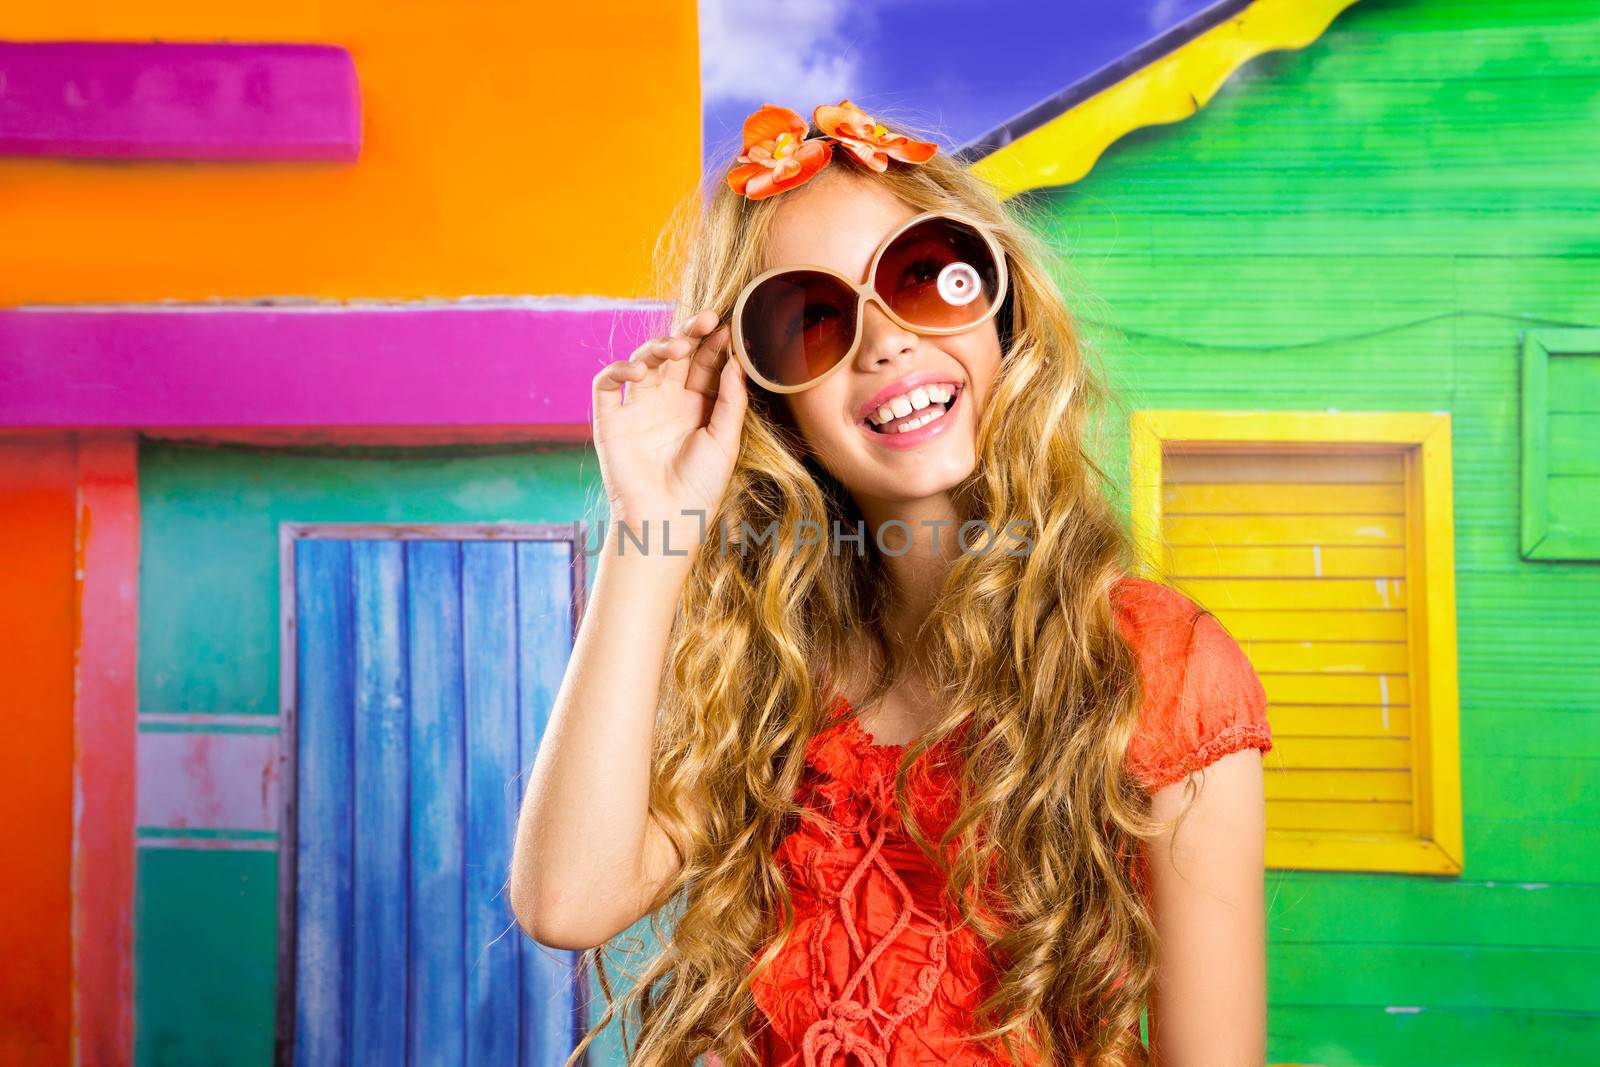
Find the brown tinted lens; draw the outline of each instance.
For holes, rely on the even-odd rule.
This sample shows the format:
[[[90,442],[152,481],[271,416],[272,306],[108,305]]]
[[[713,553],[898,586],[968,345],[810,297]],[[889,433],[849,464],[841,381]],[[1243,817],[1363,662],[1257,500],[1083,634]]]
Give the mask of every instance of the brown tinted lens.
[[[817,271],[795,270],[772,276],[759,284],[746,300],[739,323],[745,348],[757,371],[779,385],[801,385],[815,379],[837,364],[850,348],[855,336],[856,294],[836,278]]]
[[[934,217],[918,224],[898,236],[884,252],[873,280],[874,289],[899,316],[912,325],[933,328],[950,328],[974,324],[988,312],[999,287],[999,267],[984,237],[972,227],[951,219]]]

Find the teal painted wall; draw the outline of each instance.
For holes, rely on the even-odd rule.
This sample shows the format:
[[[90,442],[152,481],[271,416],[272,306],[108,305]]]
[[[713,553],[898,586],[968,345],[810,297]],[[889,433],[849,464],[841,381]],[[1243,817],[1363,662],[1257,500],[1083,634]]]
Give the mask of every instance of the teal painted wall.
[[[137,852],[135,927],[135,1062],[141,1065],[240,1064],[267,1065],[273,1063],[277,957],[277,851],[143,848]]]
[[[493,454],[480,451],[312,455],[198,448],[146,441],[140,459],[142,547],[138,685],[140,714],[260,715],[265,726],[252,728],[235,720],[197,729],[216,734],[277,730],[279,655],[278,526],[280,522],[591,522],[604,513],[596,460],[587,447]],[[194,1065],[266,1067],[272,1060],[277,962],[277,834],[207,826],[199,834],[236,848],[198,849],[142,844],[138,852],[135,921],[136,1061],[143,1067]],[[620,1062],[614,1038],[599,1044],[596,1063]],[[174,835],[140,826],[141,842]],[[141,723],[141,732],[168,731],[170,723]]]
[[[1202,112],[1178,124],[1139,130],[1113,145],[1089,176],[1072,186],[1028,195],[1052,241],[1068,258],[1061,282],[1125,390],[1128,407],[1449,411],[1453,422],[1465,869],[1460,879],[1270,871],[1270,1061],[1327,1064],[1575,1064],[1600,1062],[1600,675],[1600,567],[1581,563],[1527,563],[1518,558],[1519,331],[1546,325],[1600,325],[1600,16],[1593,0],[1362,0],[1306,50],[1263,55],[1240,70]],[[1109,460],[1126,476],[1126,419],[1120,415]]]

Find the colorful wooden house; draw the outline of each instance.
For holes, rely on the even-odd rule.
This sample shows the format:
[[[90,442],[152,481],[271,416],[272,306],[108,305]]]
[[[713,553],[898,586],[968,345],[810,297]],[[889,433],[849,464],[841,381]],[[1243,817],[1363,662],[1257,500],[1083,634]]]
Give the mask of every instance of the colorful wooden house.
[[[453,1062],[560,1063],[591,1005],[570,956],[534,947],[511,926],[501,887],[520,785],[564,665],[586,578],[583,524],[603,514],[587,431],[589,378],[655,325],[643,254],[702,161],[696,35],[713,16],[686,3],[579,12],[495,1],[457,12],[446,5],[105,5],[13,15],[0,54],[11,109],[0,111],[0,460],[0,691],[13,720],[0,791],[13,833],[0,981],[0,1062],[167,1065],[408,1061],[424,1050]],[[1061,92],[973,127],[961,150],[1060,247],[1062,287],[1129,399],[1107,439],[1149,567],[1218,612],[1262,674],[1278,745],[1268,758],[1270,1062],[1311,1064],[1581,1064],[1600,1057],[1600,874],[1600,660],[1596,660],[1600,388],[1599,223],[1600,20],[1581,0],[1454,4],[1439,0],[1191,0],[1111,63],[1060,73]],[[589,76],[598,63],[655,72],[650,96]],[[651,168],[596,166],[618,142],[657,161]],[[615,1043],[592,1049],[592,1063],[622,1062]]]
[[[1267,692],[1277,745],[1268,757],[1269,1061],[1326,1064],[1580,1064],[1600,1059],[1600,947],[1591,931],[1600,908],[1600,655],[1600,516],[1593,504],[1600,481],[1600,170],[1600,21],[1592,4],[1563,0],[1508,5],[1369,0],[1249,6],[1091,97],[1069,92],[973,147],[978,167],[1027,203],[1066,261],[1061,282],[1127,393],[1106,460],[1130,485],[1127,507],[1150,568],[1214,610],[1251,656]],[[1221,81],[1261,34],[1304,47],[1262,55]]]
[[[662,306],[648,297],[647,252],[670,209],[698,177],[700,134],[693,3],[598,11],[493,1],[469,6],[290,3],[100,4],[10,12],[0,54],[0,340],[0,692],[11,723],[0,787],[11,842],[0,976],[0,1061],[9,1064],[318,1064],[340,1062],[563,1063],[585,1021],[586,990],[572,958],[521,937],[504,895],[516,810],[581,605],[585,571],[579,523],[592,515],[599,479],[586,439],[590,380],[607,359],[653,332]],[[590,76],[605,65],[652,71],[655,94]],[[619,144],[651,165],[614,166]]]

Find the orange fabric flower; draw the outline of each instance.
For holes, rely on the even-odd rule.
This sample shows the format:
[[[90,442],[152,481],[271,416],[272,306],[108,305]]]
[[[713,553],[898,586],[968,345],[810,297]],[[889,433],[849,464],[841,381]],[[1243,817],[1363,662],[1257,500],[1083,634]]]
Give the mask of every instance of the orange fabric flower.
[[[823,137],[806,139],[806,123],[797,112],[772,104],[766,104],[748,117],[743,126],[743,153],[736,158],[739,165],[729,173],[727,180],[733,190],[753,200],[759,200],[801,185],[824,167],[831,159],[832,145]]]
[[[821,105],[815,109],[814,120],[817,127],[825,134],[833,138],[864,164],[878,172],[886,171],[890,157],[909,163],[920,164],[932,157],[938,148],[934,143],[913,141],[905,136],[892,133],[846,98],[837,106]]]
[[[755,201],[802,185],[830,162],[834,142],[842,145],[867,167],[879,173],[886,171],[890,157],[911,164],[923,164],[937,152],[937,145],[893,133],[847,99],[836,106],[822,105],[814,110],[814,121],[822,135],[806,139],[807,123],[796,111],[768,103],[747,117],[743,126],[743,150],[726,179],[735,192]]]

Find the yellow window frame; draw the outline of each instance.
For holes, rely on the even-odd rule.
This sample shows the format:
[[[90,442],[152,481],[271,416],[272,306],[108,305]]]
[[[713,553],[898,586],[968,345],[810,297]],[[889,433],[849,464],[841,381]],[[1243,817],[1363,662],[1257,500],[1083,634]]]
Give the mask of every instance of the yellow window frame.
[[[1134,410],[1130,424],[1131,521],[1139,564],[1147,578],[1162,579],[1164,456],[1185,451],[1257,451],[1263,446],[1302,447],[1320,452],[1400,451],[1405,469],[1407,586],[1421,605],[1408,611],[1408,646],[1413,705],[1412,801],[1415,818],[1411,835],[1275,829],[1267,832],[1266,861],[1270,868],[1399,872],[1443,875],[1460,874],[1464,860],[1461,804],[1451,431],[1449,413],[1393,412],[1175,410]]]

